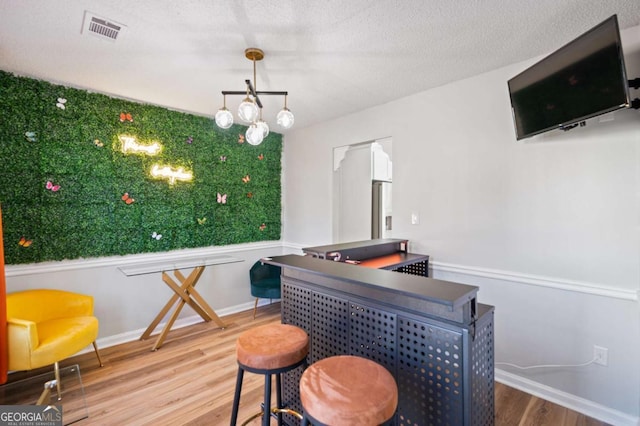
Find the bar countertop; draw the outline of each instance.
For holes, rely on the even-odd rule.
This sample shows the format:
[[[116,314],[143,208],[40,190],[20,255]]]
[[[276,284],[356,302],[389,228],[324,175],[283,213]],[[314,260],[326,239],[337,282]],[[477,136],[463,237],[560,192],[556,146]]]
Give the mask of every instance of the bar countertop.
[[[307,247],[303,249],[312,252],[339,251],[360,248],[366,249],[373,247],[386,245],[390,244],[394,244],[398,245],[402,244],[406,245],[409,241],[405,239],[376,239],[372,240],[367,240],[344,243],[333,244],[311,247]]]
[[[328,278],[335,278],[341,281],[374,288],[387,294],[391,297],[396,296],[408,296],[415,299],[420,299],[432,303],[443,305],[449,309],[454,310],[476,298],[479,287],[396,272],[388,270],[367,268],[342,262],[337,262],[320,259],[309,256],[291,255],[284,255],[261,259],[263,262],[286,268]]]

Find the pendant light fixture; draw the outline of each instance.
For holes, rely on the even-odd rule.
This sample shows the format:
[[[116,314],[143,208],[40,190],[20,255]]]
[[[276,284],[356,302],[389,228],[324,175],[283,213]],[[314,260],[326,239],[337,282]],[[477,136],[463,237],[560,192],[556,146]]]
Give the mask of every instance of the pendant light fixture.
[[[270,130],[268,125],[266,121],[263,120],[262,115],[262,109],[260,109],[259,115],[259,119],[256,123],[258,127],[262,130],[263,134],[263,137],[267,138],[266,137],[269,133]]]
[[[294,117],[290,110],[287,107],[287,97],[285,94],[285,100],[284,107],[277,115],[277,122],[282,128],[288,129],[292,127],[294,123]]]
[[[223,107],[216,113],[215,118],[216,123],[220,128],[225,129],[230,128],[233,123],[233,116],[231,112],[226,108],[226,94],[223,98]]]
[[[245,98],[240,105],[238,111],[238,115],[241,120],[250,124],[245,134],[245,138],[251,145],[259,145],[269,133],[269,126],[262,118],[262,104],[258,95],[275,95],[284,96],[284,108],[278,113],[276,118],[278,125],[285,129],[292,128],[294,121],[294,116],[287,107],[287,98],[288,92],[284,91],[258,91],[256,84],[256,62],[261,61],[264,57],[264,53],[261,49],[255,48],[249,48],[245,50],[245,57],[253,62],[253,83],[249,80],[245,80],[246,87],[246,91],[222,91],[223,97],[223,107],[216,113],[215,120],[219,128],[228,129],[233,123],[233,117],[230,111],[226,107],[226,95],[244,95]]]

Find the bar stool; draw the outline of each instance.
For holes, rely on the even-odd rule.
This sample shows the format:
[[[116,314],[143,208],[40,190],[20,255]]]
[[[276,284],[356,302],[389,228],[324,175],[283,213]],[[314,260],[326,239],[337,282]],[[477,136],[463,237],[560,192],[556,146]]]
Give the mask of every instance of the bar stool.
[[[305,370],[300,379],[300,399],[303,409],[302,425],[308,425],[311,421],[314,425],[353,426],[381,425],[391,419],[396,411],[398,400],[398,392],[397,385],[392,375],[383,366],[365,358],[347,355],[341,355],[323,359],[313,364]]]
[[[285,324],[268,324],[250,329],[240,334],[236,342],[236,351],[238,366],[237,379],[230,425],[236,425],[244,371],[265,375],[264,396],[264,403],[261,412],[248,419],[244,424],[262,415],[262,426],[270,425],[271,412],[277,414],[278,425],[282,425],[282,412],[289,412],[300,417],[297,413],[284,408],[282,404],[281,387],[281,373],[292,370],[305,363],[309,348],[309,341],[307,333],[299,327]],[[271,410],[271,377],[276,374],[276,407]]]

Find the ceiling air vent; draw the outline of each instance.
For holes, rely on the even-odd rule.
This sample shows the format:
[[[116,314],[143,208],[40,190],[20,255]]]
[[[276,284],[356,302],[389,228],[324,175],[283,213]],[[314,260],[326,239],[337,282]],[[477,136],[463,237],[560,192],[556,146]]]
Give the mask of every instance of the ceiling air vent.
[[[121,33],[126,27],[123,25],[96,15],[88,11],[85,11],[84,19],[83,32],[85,34],[90,34],[100,38],[112,41],[116,41]]]

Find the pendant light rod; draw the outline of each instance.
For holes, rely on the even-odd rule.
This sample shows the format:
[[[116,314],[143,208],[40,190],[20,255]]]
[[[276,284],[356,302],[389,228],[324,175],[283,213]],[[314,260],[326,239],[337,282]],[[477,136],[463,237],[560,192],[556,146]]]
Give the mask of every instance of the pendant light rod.
[[[252,84],[250,80],[245,80],[246,85],[249,89],[249,93],[254,97],[257,105],[262,109],[262,104],[259,99],[258,95],[268,95],[287,96],[289,91],[255,91]],[[223,90],[221,93],[224,95],[246,95],[247,91],[231,91]]]

